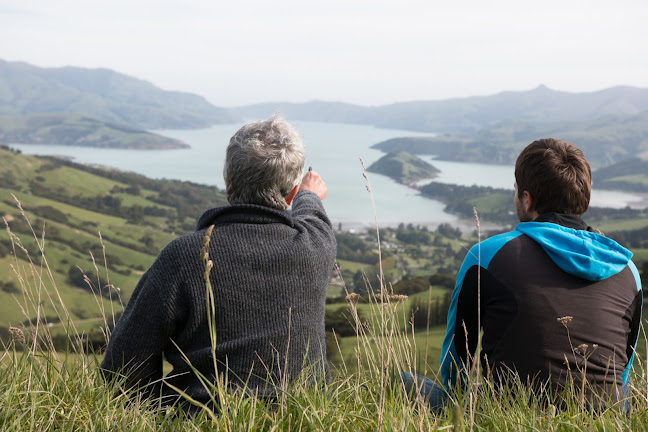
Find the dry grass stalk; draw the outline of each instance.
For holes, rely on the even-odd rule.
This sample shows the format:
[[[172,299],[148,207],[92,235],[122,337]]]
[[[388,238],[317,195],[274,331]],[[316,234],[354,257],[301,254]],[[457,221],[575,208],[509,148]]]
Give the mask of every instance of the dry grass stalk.
[[[24,333],[20,328],[14,327],[9,327],[9,331],[11,339],[12,342],[23,346],[26,344],[26,338]]]

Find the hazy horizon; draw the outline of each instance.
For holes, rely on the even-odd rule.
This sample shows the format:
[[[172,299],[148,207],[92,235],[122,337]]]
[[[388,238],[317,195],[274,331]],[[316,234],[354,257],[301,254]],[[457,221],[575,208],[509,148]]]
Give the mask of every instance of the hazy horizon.
[[[343,100],[323,99],[316,98],[290,101],[288,100],[263,100],[241,105],[219,105],[223,108],[237,108],[246,106],[277,103],[293,103],[298,104],[316,102],[348,104],[365,107],[381,106],[401,103],[431,101],[443,101],[475,97],[486,97],[496,95],[501,93],[520,92],[526,92],[536,90],[543,87],[553,91],[576,94],[583,93],[594,93],[617,87],[625,87],[641,89],[648,89],[648,86],[644,87],[620,84],[612,85],[603,88],[584,91],[571,91],[552,88],[541,83],[533,88],[513,90],[509,89],[503,89],[486,94],[477,94],[462,96],[450,97],[435,99],[422,99],[400,100],[393,101],[382,104],[368,104],[354,103]],[[0,59],[10,62],[24,63],[33,66],[41,68],[53,69],[71,67],[92,70],[108,70],[156,85],[144,77],[138,77],[126,74],[121,71],[105,67],[91,68],[71,64],[67,65],[48,67],[35,64],[22,60],[14,60]],[[176,91],[189,93],[204,97],[204,94],[197,92],[187,92],[183,90],[157,87],[161,90],[166,91]],[[214,105],[212,101],[208,101]]]
[[[597,91],[616,86],[648,87],[648,60],[644,45],[648,37],[648,2],[621,0],[612,4],[603,0],[566,2],[551,0],[536,5],[512,0],[498,0],[486,3],[475,0],[461,0],[446,5],[420,0],[404,0],[398,3],[376,0],[300,0],[219,2],[158,0],[87,2],[80,0],[4,0],[0,6],[0,38],[3,42],[0,58],[46,67],[105,68],[150,82],[162,89],[200,94],[216,106],[232,107],[271,102],[335,101],[365,106],[376,106],[408,101],[439,100],[490,95],[506,91],[526,91],[544,85],[554,90],[578,93]]]

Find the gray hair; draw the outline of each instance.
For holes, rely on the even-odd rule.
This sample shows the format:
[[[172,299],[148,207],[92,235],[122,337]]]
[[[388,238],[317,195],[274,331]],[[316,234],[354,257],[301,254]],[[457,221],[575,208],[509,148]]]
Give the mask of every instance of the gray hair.
[[[230,204],[257,204],[284,210],[288,208],[285,199],[299,182],[304,168],[305,154],[302,138],[294,128],[281,117],[275,115],[267,120],[249,123],[240,128],[232,137],[226,151],[226,158],[223,172],[227,197]]]

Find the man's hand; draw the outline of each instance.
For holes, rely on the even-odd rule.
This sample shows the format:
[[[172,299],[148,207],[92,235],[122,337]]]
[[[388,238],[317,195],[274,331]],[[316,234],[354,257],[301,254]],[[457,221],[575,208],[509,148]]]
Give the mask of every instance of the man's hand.
[[[322,179],[315,171],[308,171],[303,178],[299,190],[307,190],[316,193],[322,201],[326,197],[327,193],[327,188],[324,181]]]

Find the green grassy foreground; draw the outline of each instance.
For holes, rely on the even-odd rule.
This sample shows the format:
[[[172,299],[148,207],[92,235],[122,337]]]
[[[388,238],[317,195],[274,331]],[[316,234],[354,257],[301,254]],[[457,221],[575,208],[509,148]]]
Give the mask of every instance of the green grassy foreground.
[[[347,360],[352,361],[362,357],[355,372],[350,372],[343,366],[333,369],[333,380],[324,388],[305,387],[300,380],[285,389],[281,399],[271,403],[242,395],[221,393],[221,403],[216,411],[205,410],[189,419],[175,411],[159,412],[154,400],[142,400],[135,394],[116,386],[107,386],[98,373],[99,356],[80,351],[64,353],[34,349],[28,346],[17,352],[15,344],[0,353],[0,402],[4,408],[0,412],[0,431],[44,430],[143,431],[174,430],[198,431],[207,430],[317,431],[324,430],[354,431],[395,430],[419,431],[436,430],[535,430],[552,431],[581,430],[645,430],[648,420],[648,383],[644,359],[638,359],[633,377],[631,414],[626,416],[613,408],[594,413],[581,403],[575,393],[567,395],[567,407],[563,410],[543,403],[522,386],[514,386],[513,391],[499,392],[489,381],[470,379],[472,392],[454,394],[448,407],[438,415],[430,413],[420,400],[410,401],[391,383],[395,372],[409,367],[414,349],[410,338],[401,334],[392,334],[390,339],[360,333],[356,347],[358,356]],[[42,338],[47,340],[47,329],[40,329]],[[388,325],[384,330],[389,334],[393,330]]]
[[[365,321],[357,327],[357,336],[340,339],[339,360],[332,363],[332,381],[317,388],[303,384],[307,381],[300,378],[290,385],[281,388],[280,397],[275,401],[264,401],[238,393],[225,393],[220,382],[207,384],[221,401],[215,409],[201,408],[196,416],[188,418],[175,409],[161,411],[154,400],[142,400],[138,394],[118,384],[109,385],[101,377],[98,367],[102,355],[92,353],[83,344],[85,323],[70,316],[65,301],[59,294],[55,278],[49,277],[47,258],[43,253],[39,264],[17,270],[22,296],[15,307],[42,312],[39,299],[46,295],[52,299],[69,342],[67,353],[53,350],[51,327],[39,320],[11,330],[12,340],[0,353],[0,431],[46,430],[77,431],[110,431],[117,430],[140,431],[180,430],[269,431],[374,431],[483,430],[645,430],[648,423],[648,369],[645,356],[638,355],[632,377],[631,412],[628,416],[613,406],[594,412],[578,397],[578,389],[571,388],[565,393],[561,410],[517,383],[509,390],[497,389],[493,383],[474,374],[467,377],[467,391],[453,392],[446,408],[438,414],[431,413],[421,398],[410,401],[393,381],[399,371],[418,371],[434,378],[439,353],[429,355],[428,346],[438,350],[444,329],[437,327],[416,333],[408,328],[402,312],[410,299],[399,296],[370,296],[370,302],[361,304],[350,301],[352,315],[361,310]],[[103,309],[104,327],[113,319],[109,310]],[[648,344],[644,334],[641,344]]]

